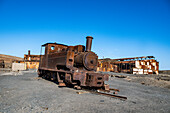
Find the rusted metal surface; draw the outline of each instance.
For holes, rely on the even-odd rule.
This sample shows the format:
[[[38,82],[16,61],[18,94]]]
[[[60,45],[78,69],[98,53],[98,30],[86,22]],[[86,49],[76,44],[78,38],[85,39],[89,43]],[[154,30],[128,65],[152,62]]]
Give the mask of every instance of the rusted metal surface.
[[[146,56],[144,57],[137,57],[129,58],[113,59],[99,59],[98,63],[98,67],[97,70],[99,71],[103,71],[123,73],[141,74],[159,74],[159,62],[155,60],[155,57],[153,56]]]
[[[83,66],[88,70],[95,70],[96,72],[97,68],[98,57],[94,52],[88,51],[90,52],[83,52],[82,54],[82,52],[78,54],[74,57],[75,62],[75,66],[79,68]]]
[[[94,93],[98,94],[111,97],[116,98],[123,99],[127,99],[127,97],[117,95],[104,93],[100,92],[96,92]]]
[[[82,90],[84,90],[94,94],[102,95],[114,98],[123,99],[121,100],[126,100],[127,98],[128,97],[118,95],[117,94],[116,96],[117,92],[114,92],[110,90],[109,91],[107,90],[100,89],[96,90],[84,89]],[[117,90],[118,90],[118,89],[117,88]]]
[[[112,90],[120,92],[120,90],[118,89],[110,88],[110,90]]]
[[[86,42],[86,51],[91,51],[92,41],[93,37],[89,36],[87,36],[86,39],[87,39]]]
[[[65,87],[67,85],[65,83],[61,82],[59,82],[59,87]]]
[[[87,35],[86,40],[86,48],[85,50],[85,46],[82,45],[70,46],[62,44],[54,43],[47,43],[41,46],[44,48],[45,52],[44,54],[40,55],[40,62],[38,71],[39,76],[41,76],[48,79],[48,78],[59,83],[59,86],[72,86],[76,88],[77,89],[81,89],[81,87],[100,88],[100,89],[109,90],[109,85],[104,84],[104,81],[108,81],[110,75],[98,73],[96,72],[97,68],[98,60],[98,56],[93,52],[91,50],[92,41],[93,37]]]

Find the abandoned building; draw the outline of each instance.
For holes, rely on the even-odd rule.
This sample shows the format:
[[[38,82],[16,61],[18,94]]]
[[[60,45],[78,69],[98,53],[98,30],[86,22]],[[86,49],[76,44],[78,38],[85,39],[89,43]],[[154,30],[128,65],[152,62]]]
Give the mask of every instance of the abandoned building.
[[[28,50],[28,54],[26,54],[28,55],[24,54],[24,60],[26,65],[26,69],[38,69],[40,60],[40,55],[32,55],[30,54],[30,50]]]
[[[142,57],[136,57],[128,58],[112,59],[108,58],[104,59],[99,59],[98,64],[98,69],[96,70],[100,71],[111,72],[123,73],[140,74],[159,74],[159,63],[155,58],[154,56],[146,56]]]

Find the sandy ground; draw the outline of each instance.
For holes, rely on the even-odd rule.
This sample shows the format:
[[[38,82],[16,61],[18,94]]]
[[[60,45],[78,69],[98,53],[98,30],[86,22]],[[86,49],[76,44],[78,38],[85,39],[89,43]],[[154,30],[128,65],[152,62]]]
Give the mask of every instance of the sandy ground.
[[[143,85],[157,86],[158,87],[166,88],[170,89],[170,75],[166,74],[162,74],[156,75],[157,74],[147,75],[135,75],[131,74],[119,73],[108,72],[104,72],[102,73],[106,73],[110,75],[111,77],[116,78],[121,78],[123,80],[127,80],[125,81],[132,82],[141,83]]]
[[[89,93],[77,94],[77,90],[70,88],[59,88],[57,84],[53,83],[53,82],[38,78],[37,72],[30,71],[21,72],[17,73],[13,72],[5,73],[0,73],[0,112],[5,113],[3,112],[16,113],[26,113],[30,112],[37,113],[69,113],[134,113],[138,112],[145,113],[170,113],[170,89],[163,86],[156,86],[153,84],[140,83],[146,80],[145,75],[143,81],[138,80],[136,75],[129,75],[124,78],[120,78],[113,76],[107,83],[111,86],[109,87],[120,89],[119,95],[126,96],[128,99],[125,101],[121,100],[100,95],[93,94]],[[142,75],[141,78],[139,76],[138,78],[142,79]],[[165,81],[169,83],[170,81]],[[155,77],[150,77],[153,78]]]

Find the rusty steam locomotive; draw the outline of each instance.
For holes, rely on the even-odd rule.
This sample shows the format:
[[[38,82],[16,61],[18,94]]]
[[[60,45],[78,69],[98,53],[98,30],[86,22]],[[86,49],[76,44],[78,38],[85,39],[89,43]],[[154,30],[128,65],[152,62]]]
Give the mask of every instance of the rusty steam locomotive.
[[[97,68],[98,61],[98,57],[95,53],[91,51],[92,41],[93,37],[87,35],[86,40],[86,47],[82,45],[70,46],[62,44],[54,43],[47,43],[41,46],[46,48],[45,49],[45,53],[44,55],[40,55],[40,62],[38,72],[39,76],[48,79],[52,80],[56,82],[61,86],[72,86],[77,89],[81,89],[82,87],[86,87],[90,88],[99,89],[109,90],[109,85],[105,84],[104,81],[108,81],[110,75],[98,73],[96,72]]]

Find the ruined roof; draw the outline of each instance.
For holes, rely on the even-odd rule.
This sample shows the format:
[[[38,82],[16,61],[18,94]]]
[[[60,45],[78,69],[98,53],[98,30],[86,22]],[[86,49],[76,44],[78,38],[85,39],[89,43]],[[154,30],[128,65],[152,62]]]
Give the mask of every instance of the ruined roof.
[[[112,60],[130,60],[141,59],[145,58],[143,59],[150,58],[148,59],[152,58],[156,58],[153,56],[144,56],[140,57],[136,57],[126,58],[114,59]]]
[[[132,60],[133,62],[133,60],[146,59],[152,59],[153,58],[154,59],[156,57],[152,56],[141,56],[143,57],[137,57],[125,58],[113,59],[109,59],[113,61],[113,60],[116,61],[121,61]],[[103,59],[99,59],[102,60],[110,60],[107,58]]]

